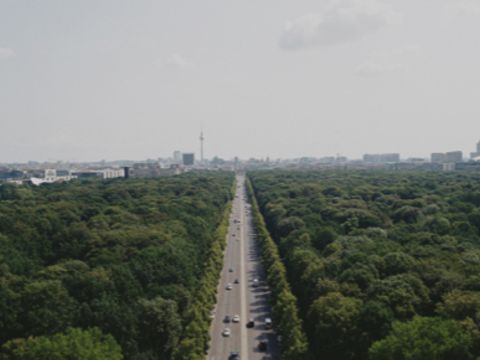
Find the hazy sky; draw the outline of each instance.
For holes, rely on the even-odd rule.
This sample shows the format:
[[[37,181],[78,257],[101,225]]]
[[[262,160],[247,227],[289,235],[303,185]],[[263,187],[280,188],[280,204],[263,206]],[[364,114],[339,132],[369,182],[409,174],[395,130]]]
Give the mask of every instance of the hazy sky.
[[[155,1],[131,0],[0,0],[0,161],[55,160],[143,159],[170,156],[175,149],[199,152],[199,130],[203,126],[206,138],[206,157],[279,157],[320,156],[340,154],[355,158],[366,152],[399,152],[404,156],[428,156],[431,151],[463,150],[470,153],[480,138],[480,0],[159,0]]]

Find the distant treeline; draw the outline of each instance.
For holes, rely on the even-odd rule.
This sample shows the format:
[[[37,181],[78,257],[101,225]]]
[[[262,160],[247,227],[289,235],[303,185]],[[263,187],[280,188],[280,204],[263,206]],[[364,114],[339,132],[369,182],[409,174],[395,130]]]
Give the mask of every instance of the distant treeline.
[[[480,354],[480,174],[367,171],[277,171],[256,171],[249,174],[258,203],[269,230],[280,250],[281,257],[286,267],[289,283],[298,300],[300,313],[314,359],[353,360],[425,360],[476,359]]]
[[[212,283],[211,259],[217,262],[219,226],[224,226],[225,212],[232,197],[233,173],[207,172],[147,180],[121,179],[106,181],[97,180],[45,185],[39,187],[0,185],[0,360],[27,359],[172,359],[192,318],[191,308],[197,303],[206,274]]]

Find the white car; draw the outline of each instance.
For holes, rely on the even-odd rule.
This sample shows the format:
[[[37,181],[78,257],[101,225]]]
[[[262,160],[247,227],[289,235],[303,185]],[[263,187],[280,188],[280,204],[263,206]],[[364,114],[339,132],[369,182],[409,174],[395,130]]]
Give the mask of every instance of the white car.
[[[272,329],[272,322],[271,318],[267,318],[269,317],[265,318],[265,329],[268,329],[266,330]]]
[[[240,316],[237,314],[233,316],[232,321],[232,322],[237,323],[241,322],[240,321]]]
[[[232,290],[233,287],[231,283],[228,283],[226,286],[226,290]]]
[[[223,336],[225,337],[229,337],[231,334],[231,332],[229,328],[225,328],[222,333]]]

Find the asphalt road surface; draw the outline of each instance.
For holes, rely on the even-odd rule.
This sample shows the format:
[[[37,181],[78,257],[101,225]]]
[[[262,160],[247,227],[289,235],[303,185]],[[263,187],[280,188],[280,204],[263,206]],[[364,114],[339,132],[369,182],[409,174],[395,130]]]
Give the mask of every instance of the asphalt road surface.
[[[218,289],[217,304],[214,311],[211,329],[211,341],[208,359],[213,360],[222,360],[230,359],[231,353],[236,351],[240,353],[240,360],[280,360],[279,349],[274,331],[265,328],[265,318],[271,318],[271,309],[269,305],[269,299],[270,295],[256,242],[245,185],[245,177],[238,174],[236,196],[233,203],[223,269]],[[267,343],[267,351],[260,351],[259,346],[260,340]],[[254,319],[254,328],[247,328],[248,319]],[[223,331],[228,327],[231,332],[230,336],[223,336]],[[232,318],[236,315],[240,316],[240,321],[236,323],[232,322]],[[230,316],[230,322],[225,322],[225,316]],[[232,290],[227,290],[227,284],[231,284]]]

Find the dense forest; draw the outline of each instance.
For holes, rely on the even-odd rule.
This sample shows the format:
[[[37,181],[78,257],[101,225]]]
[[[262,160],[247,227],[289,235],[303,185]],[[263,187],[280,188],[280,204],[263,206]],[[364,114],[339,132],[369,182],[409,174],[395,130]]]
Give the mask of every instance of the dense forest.
[[[232,195],[233,173],[207,172],[157,179],[123,179],[43,185],[39,187],[0,185],[0,360],[23,359],[172,359],[193,316],[190,311],[197,298],[205,274],[212,267],[209,263],[219,227],[224,221]],[[209,282],[216,282],[215,274],[208,274]]]
[[[286,267],[288,281],[298,300],[298,306],[314,359],[363,360],[424,360],[476,359],[480,354],[480,174],[459,172],[449,173],[328,170],[324,171],[276,171],[256,171],[249,174],[259,206]]]

